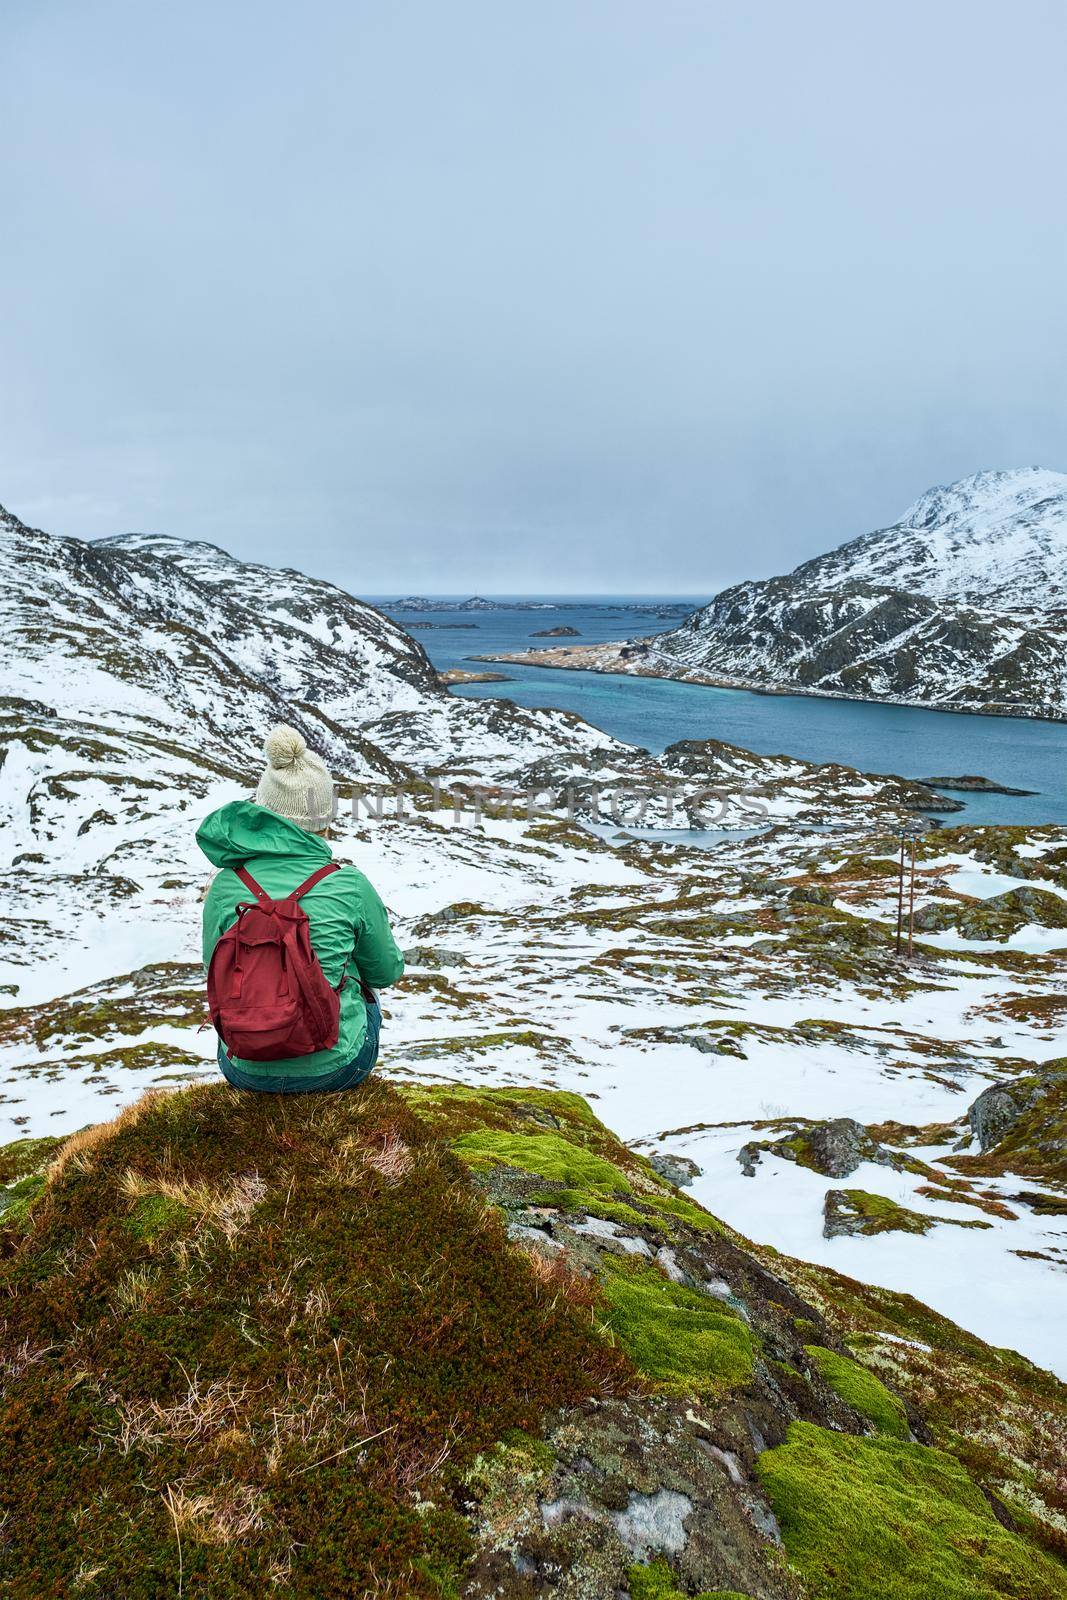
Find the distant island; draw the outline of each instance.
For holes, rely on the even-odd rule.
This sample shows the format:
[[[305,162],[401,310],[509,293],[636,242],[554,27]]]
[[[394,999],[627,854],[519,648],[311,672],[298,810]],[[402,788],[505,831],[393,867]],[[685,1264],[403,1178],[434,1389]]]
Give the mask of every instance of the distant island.
[[[377,600],[377,604],[388,613],[456,613],[509,611],[596,610],[633,613],[664,618],[685,618],[699,607],[698,601],[652,601],[646,602],[537,600],[533,599],[504,601],[492,600],[477,595],[461,600],[409,596],[394,600]]]
[[[443,599],[433,599],[416,596],[409,596],[393,601],[386,601],[382,603],[392,611],[416,612],[455,612],[492,611],[504,609],[552,609],[547,602],[539,603],[533,602],[517,603],[515,607],[474,595],[462,601]]]

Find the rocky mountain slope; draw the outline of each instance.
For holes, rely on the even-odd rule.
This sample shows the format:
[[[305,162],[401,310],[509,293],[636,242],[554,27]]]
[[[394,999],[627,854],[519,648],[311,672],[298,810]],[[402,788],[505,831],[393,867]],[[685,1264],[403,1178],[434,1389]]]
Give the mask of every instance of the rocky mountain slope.
[[[734,585],[669,632],[630,642],[495,656],[529,664],[644,674],[721,684],[897,701],[964,711],[1067,718],[1067,475],[1032,468],[985,473],[927,492],[893,525],[862,536],[780,578]]]
[[[939,600],[1005,611],[1028,611],[1041,615],[1067,608],[1067,475],[1035,467],[1008,471],[989,471],[925,492],[891,527],[869,533],[796,569],[796,579],[823,588],[854,582],[875,582]]]

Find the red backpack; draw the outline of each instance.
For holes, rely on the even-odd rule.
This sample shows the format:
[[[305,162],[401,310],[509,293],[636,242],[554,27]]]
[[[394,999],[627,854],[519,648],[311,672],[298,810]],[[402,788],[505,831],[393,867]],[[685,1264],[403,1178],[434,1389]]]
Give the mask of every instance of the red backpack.
[[[339,869],[336,863],[325,864],[282,900],[271,899],[242,866],[235,872],[257,901],[238,905],[236,922],[222,934],[210,959],[207,981],[210,1020],[232,1056],[249,1061],[273,1061],[306,1055],[335,1046],[338,1038],[342,979],[336,990],[330,986],[310,943],[310,923],[298,900],[325,876]]]

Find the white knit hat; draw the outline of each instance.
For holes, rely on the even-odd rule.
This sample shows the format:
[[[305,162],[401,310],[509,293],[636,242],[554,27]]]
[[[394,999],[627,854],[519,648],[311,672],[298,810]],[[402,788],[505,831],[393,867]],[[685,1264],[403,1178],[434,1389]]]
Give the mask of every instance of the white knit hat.
[[[308,750],[305,740],[297,731],[287,725],[277,725],[267,736],[264,747],[268,765],[259,782],[256,793],[256,802],[307,831],[322,832],[330,825],[334,808],[334,784],[321,758]]]

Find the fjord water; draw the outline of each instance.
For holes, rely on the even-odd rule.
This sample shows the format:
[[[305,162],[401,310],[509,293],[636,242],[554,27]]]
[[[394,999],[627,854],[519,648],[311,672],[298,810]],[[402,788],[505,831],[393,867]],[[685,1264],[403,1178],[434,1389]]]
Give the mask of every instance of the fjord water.
[[[840,761],[867,771],[917,777],[977,774],[1006,785],[1037,791],[1031,796],[954,794],[966,807],[945,820],[978,823],[1067,823],[1067,726],[1046,721],[949,713],[892,705],[715,688],[653,679],[508,665],[498,667],[512,682],[466,686],[454,692],[471,697],[505,697],[526,706],[556,706],[575,711],[616,737],[658,753],[676,740],[719,738],[762,754],[784,753],[817,762]],[[674,619],[625,610],[626,605],[676,605],[679,597],[544,597],[544,609],[505,609],[481,612],[397,612],[385,601],[374,602],[406,625],[435,622],[433,629],[413,629],[437,668],[478,669],[471,656],[550,645],[558,641],[533,637],[539,630],[560,626],[576,628],[580,644],[643,636],[672,627]],[[439,625],[457,622],[477,624],[463,631]]]

